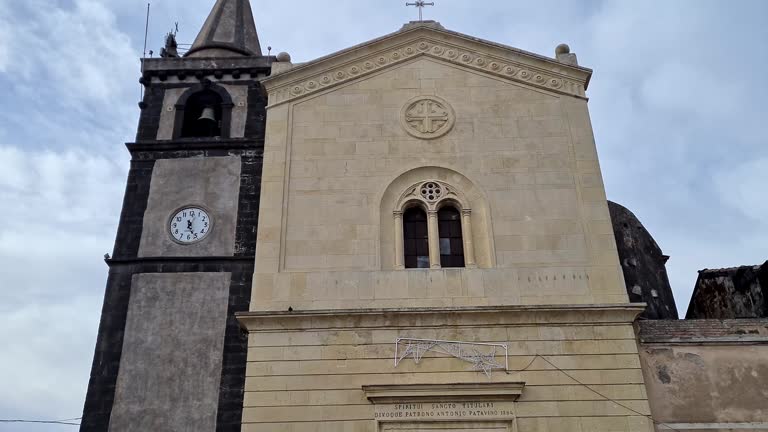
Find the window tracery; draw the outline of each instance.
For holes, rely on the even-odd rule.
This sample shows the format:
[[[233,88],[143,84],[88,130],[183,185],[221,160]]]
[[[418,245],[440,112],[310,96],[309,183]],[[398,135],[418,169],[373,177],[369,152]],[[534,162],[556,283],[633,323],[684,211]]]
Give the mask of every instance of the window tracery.
[[[453,186],[438,180],[422,181],[407,188],[398,201],[393,214],[395,221],[395,268],[412,268],[475,267],[474,248],[472,242],[471,219],[471,210],[465,197]]]

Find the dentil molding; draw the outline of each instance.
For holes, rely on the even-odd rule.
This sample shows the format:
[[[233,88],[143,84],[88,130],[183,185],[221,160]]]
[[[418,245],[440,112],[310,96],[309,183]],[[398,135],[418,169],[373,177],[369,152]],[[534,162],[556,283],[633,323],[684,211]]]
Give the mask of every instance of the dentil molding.
[[[387,67],[405,62],[420,56],[434,58],[467,68],[547,90],[583,98],[585,97],[584,83],[573,80],[552,72],[537,68],[530,65],[486,53],[468,49],[442,41],[437,41],[427,38],[421,38],[356,60],[315,75],[310,78],[278,85],[268,93],[271,106],[291,101],[295,99],[316,93],[330,87],[345,83],[376,72]]]

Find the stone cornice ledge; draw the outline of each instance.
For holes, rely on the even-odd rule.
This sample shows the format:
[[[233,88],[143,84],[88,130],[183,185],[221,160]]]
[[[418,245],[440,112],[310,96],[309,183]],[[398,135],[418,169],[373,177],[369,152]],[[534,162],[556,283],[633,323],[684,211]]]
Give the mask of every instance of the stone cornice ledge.
[[[513,401],[518,399],[522,393],[525,383],[521,382],[514,382],[494,383],[483,383],[419,384],[393,385],[370,385],[361,387],[367,399],[375,404],[384,403],[433,402],[482,400],[483,401],[502,400]]]
[[[251,331],[291,330],[345,328],[419,326],[445,325],[445,319],[449,316],[458,325],[475,325],[482,324],[505,325],[540,323],[575,325],[594,323],[632,323],[638,315],[645,310],[646,303],[626,304],[599,304],[486,306],[470,307],[366,309],[349,309],[290,311],[254,311],[237,313],[236,318],[244,329]]]
[[[687,338],[679,337],[644,337],[640,336],[640,342],[645,345],[659,344],[666,345],[759,345],[768,344],[768,337],[762,336],[736,336],[708,337],[704,336],[700,337],[691,337]]]
[[[404,63],[421,56],[425,56],[487,74],[550,91],[586,99],[585,92],[592,73],[590,69],[568,65],[518,50],[463,36],[457,33],[437,31],[433,29],[420,28],[416,30],[392,35],[374,42],[367,47],[356,47],[295,67],[284,72],[275,74],[263,81],[269,95],[270,107],[294,100],[356,79],[394,65]]]

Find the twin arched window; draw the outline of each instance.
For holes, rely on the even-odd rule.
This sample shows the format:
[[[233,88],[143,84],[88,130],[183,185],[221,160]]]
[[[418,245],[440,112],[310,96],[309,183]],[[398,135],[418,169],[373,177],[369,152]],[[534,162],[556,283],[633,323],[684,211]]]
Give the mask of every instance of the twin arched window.
[[[396,254],[396,268],[451,268],[475,266],[470,217],[472,211],[461,202],[466,202],[450,185],[437,181],[427,181],[411,187],[401,198],[397,209],[394,213],[396,230],[395,236]]]
[[[403,213],[404,268],[430,268],[429,231],[429,221],[427,215],[421,207],[411,207]],[[450,204],[437,211],[439,261],[442,268],[448,268],[465,267],[464,249],[461,216],[459,211]]]

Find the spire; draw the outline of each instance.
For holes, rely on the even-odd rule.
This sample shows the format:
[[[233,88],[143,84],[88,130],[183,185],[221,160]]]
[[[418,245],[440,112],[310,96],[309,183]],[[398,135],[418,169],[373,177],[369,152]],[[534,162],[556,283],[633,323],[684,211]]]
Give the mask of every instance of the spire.
[[[197,57],[224,57],[247,56],[261,56],[262,54],[251,7],[249,0],[217,0],[203,27],[186,56]]]

